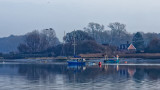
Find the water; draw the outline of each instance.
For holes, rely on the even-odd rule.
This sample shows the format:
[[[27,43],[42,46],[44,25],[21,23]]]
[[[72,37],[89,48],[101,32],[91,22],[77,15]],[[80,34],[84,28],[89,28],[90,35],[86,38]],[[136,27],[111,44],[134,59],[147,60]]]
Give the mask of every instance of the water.
[[[56,61],[37,61],[35,62],[31,61],[27,61],[27,63],[24,59],[24,61],[5,62],[5,63],[1,62],[0,65],[0,90],[159,90],[160,88],[160,60],[125,60],[129,63],[128,64],[124,64],[122,59],[121,64],[106,64],[101,66],[95,65],[91,65],[91,64],[84,66],[68,66],[65,61],[60,61],[62,62]],[[94,61],[92,61],[96,63],[98,62]]]

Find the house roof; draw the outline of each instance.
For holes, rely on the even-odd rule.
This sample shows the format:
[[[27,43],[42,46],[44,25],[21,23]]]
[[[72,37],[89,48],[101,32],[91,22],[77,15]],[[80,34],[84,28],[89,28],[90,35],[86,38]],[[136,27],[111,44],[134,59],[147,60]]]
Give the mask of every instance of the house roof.
[[[136,49],[133,44],[130,44],[129,48],[128,46],[128,50],[135,50]]]
[[[130,45],[131,44],[121,44],[118,48],[121,50],[127,50]]]

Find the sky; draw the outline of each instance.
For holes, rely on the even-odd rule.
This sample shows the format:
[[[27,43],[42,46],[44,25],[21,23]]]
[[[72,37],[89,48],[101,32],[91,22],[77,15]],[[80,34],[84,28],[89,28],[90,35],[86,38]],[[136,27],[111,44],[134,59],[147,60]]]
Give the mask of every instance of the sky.
[[[127,25],[126,26],[127,31],[132,33],[135,32],[139,31],[148,32],[156,32],[160,33],[160,0],[0,0],[0,37],[6,37],[12,34],[17,35],[22,35],[28,32],[30,32],[36,29],[41,30],[47,28],[51,28],[55,29],[56,32],[59,39],[62,40],[63,35],[64,31],[69,32],[74,30],[75,29],[82,29],[87,26],[89,22],[95,22],[101,24],[103,24],[108,30],[107,25],[110,23],[115,22],[119,22]]]

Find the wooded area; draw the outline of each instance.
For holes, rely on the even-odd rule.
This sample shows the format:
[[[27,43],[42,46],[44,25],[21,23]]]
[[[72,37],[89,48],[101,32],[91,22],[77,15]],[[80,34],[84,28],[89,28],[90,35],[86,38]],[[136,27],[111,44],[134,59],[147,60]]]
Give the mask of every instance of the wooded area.
[[[119,45],[124,44],[128,43],[127,42],[131,43],[135,46],[137,50],[136,52],[138,53],[142,53],[142,51],[146,53],[159,53],[160,51],[160,34],[156,33],[142,33],[144,32],[131,33],[127,32],[125,23],[124,25],[118,22],[111,23],[107,26],[110,30],[106,30],[105,26],[97,23],[91,22],[82,30],[73,30],[73,31],[66,34],[63,39],[64,41],[62,44],[57,38],[55,30],[51,28],[42,30],[41,31],[35,30],[31,32],[26,34],[25,37],[24,43],[22,43],[17,47],[19,51],[20,54],[44,54],[47,56],[73,56],[73,48],[74,40],[75,38],[76,48],[76,55],[83,54],[95,53],[99,53],[114,54],[118,49]]]

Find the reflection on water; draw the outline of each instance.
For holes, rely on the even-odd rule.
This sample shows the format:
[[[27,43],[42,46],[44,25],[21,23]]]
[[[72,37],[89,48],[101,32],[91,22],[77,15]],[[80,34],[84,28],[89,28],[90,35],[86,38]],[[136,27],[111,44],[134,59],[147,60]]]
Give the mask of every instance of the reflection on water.
[[[96,89],[103,90],[107,90],[105,89],[114,90],[120,89],[123,90],[128,90],[143,89],[148,90],[159,89],[160,87],[159,85],[160,81],[160,66],[156,65],[157,66],[151,65],[147,66],[147,65],[143,66],[139,65],[118,65],[120,64],[112,65],[104,65],[100,66],[96,65],[84,66],[67,66],[69,65],[63,63],[61,64],[38,64],[34,63],[24,64],[15,64],[11,63],[9,64],[0,64],[0,84],[1,90],[23,90],[21,89],[28,90],[54,90],[58,89],[63,90],[76,90],[74,89],[81,90],[83,89],[88,90],[98,90]]]

